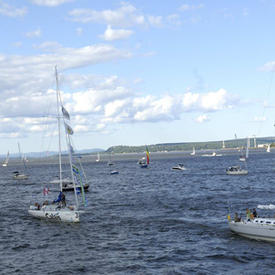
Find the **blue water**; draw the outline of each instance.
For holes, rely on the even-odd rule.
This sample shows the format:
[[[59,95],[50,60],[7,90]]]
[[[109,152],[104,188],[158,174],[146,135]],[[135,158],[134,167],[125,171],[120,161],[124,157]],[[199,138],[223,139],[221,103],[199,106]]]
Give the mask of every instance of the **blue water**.
[[[8,168],[1,167],[0,247],[0,274],[216,274],[274,274],[275,244],[266,242],[250,240],[231,233],[227,225],[226,217],[229,210],[233,213],[237,211],[245,216],[245,207],[253,208],[259,204],[275,203],[275,170],[274,153],[251,153],[248,163],[249,174],[245,176],[229,176],[224,173],[227,166],[240,164],[237,153],[214,158],[173,155],[168,158],[152,156],[152,161],[149,169],[140,169],[135,160],[116,160],[116,168],[120,173],[116,175],[109,175],[110,169],[105,162],[85,162],[83,166],[90,181],[90,191],[86,194],[88,205],[78,224],[53,223],[36,219],[28,215],[27,211],[30,201],[43,200],[42,188],[57,174],[57,165],[44,163],[36,164],[28,163],[28,170],[31,175],[30,180],[17,182],[11,179],[11,172],[21,168],[11,164]],[[189,170],[183,171],[172,171],[171,167],[183,162]],[[58,194],[57,186],[50,186],[51,191],[48,198],[53,200]],[[67,194],[67,200],[73,199],[72,194]]]

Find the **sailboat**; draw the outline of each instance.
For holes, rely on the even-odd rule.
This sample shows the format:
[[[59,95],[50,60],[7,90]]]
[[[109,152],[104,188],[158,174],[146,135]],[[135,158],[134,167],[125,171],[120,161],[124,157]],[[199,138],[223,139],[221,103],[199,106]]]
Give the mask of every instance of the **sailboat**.
[[[141,168],[147,168],[149,164],[150,160],[150,157],[148,148],[146,145],[146,150],[145,154],[146,152],[146,157],[142,157],[138,162],[138,164],[139,164]]]
[[[195,147],[193,147],[193,151],[189,154],[192,156],[194,156],[196,154],[195,149]]]
[[[247,139],[246,154],[241,156],[240,157],[240,161],[246,161],[248,159],[249,155],[250,140],[249,136]]]
[[[20,145],[18,141],[18,146],[19,154],[20,158],[23,163],[23,165],[24,173],[22,173],[18,171],[14,171],[13,174],[13,179],[20,180],[24,180],[28,179],[29,176],[26,173],[26,168],[27,170],[26,166],[25,159],[22,155],[21,153],[20,146]]]
[[[8,150],[6,158],[4,162],[2,164],[3,167],[7,167],[8,166],[9,158],[9,152]]]
[[[111,166],[115,164],[112,162],[112,156],[113,152],[111,152],[109,156],[109,157],[108,165]]]
[[[266,152],[270,153],[271,150],[270,145],[269,143],[266,150]]]
[[[237,234],[247,238],[258,240],[270,241],[275,242],[275,232],[274,228],[275,224],[275,218],[262,218],[257,215],[253,215],[247,208],[247,218],[243,219],[236,217],[232,220],[230,214],[227,215],[228,220],[228,224],[231,231]],[[270,205],[258,205],[257,208],[262,209],[275,209]],[[257,211],[254,209],[254,214]]]
[[[96,162],[99,162],[100,160],[100,155],[98,151],[97,156]]]
[[[84,187],[82,181],[83,180],[81,171],[73,162],[73,153],[72,140],[73,130],[69,124],[70,120],[70,116],[68,112],[65,108],[62,103],[61,97],[59,89],[58,80],[57,68],[55,66],[56,85],[57,107],[57,113],[59,144],[59,172],[60,192],[58,197],[53,204],[49,204],[46,200],[42,205],[42,206],[38,203],[31,205],[28,211],[30,215],[37,218],[44,219],[52,221],[71,222],[73,223],[80,222],[80,213],[83,213],[79,209],[79,205],[78,198],[77,194],[79,190],[75,187],[78,183],[81,187],[82,196],[84,205],[86,204]],[[75,205],[67,206],[65,196],[62,191],[62,174],[61,151],[61,118],[64,125],[70,168],[71,180],[73,184],[74,188]],[[61,108],[62,116],[60,113]]]

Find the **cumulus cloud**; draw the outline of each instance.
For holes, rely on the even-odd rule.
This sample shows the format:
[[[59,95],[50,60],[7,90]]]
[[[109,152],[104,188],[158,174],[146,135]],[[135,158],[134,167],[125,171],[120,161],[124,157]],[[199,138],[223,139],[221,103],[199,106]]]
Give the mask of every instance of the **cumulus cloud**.
[[[274,72],[275,70],[275,61],[271,61],[264,64],[264,65],[260,67],[260,70],[263,71],[270,72]]]
[[[75,1],[73,0],[30,0],[30,2],[36,5],[42,6],[53,7],[55,7],[63,4],[66,3]]]
[[[266,117],[264,116],[255,116],[254,119],[255,122],[261,122],[266,121]]]
[[[125,2],[121,2],[120,7],[116,9],[111,10],[111,9],[102,10],[100,11],[92,9],[75,9],[70,11],[69,15],[72,21],[84,23],[97,23],[110,25],[114,27],[122,27],[127,28],[135,26],[148,26],[159,27],[164,26],[167,24],[171,24],[176,25],[180,24],[180,20],[179,15],[173,14],[165,16],[157,15],[145,14],[133,5]]]
[[[27,8],[24,7],[20,8],[16,8],[8,4],[3,1],[0,0],[0,14],[5,16],[12,17],[20,17],[24,16],[27,12]]]
[[[36,30],[29,32],[28,32],[24,35],[27,35],[25,36],[31,38],[36,37],[40,37],[41,35],[41,30],[40,29],[36,29]]]
[[[121,7],[115,10],[107,10],[99,11],[91,9],[75,9],[69,12],[70,17],[73,21],[85,23],[92,22],[107,24],[109,25],[123,27],[129,27],[135,25],[143,25],[145,22],[145,17],[132,5],[128,3],[122,2]]]
[[[179,9],[179,10],[184,12],[186,11],[190,11],[200,9],[204,7],[204,5],[202,4],[195,5],[183,4]]]
[[[155,96],[149,95],[142,96],[135,94],[117,75],[101,76],[72,73],[69,69],[131,57],[130,53],[119,50],[109,45],[96,45],[79,48],[65,48],[61,45],[51,48],[44,45],[50,52],[34,56],[0,56],[0,88],[1,92],[0,99],[0,117],[2,121],[0,129],[1,135],[13,137],[30,133],[37,133],[45,130],[45,115],[50,113],[53,117],[56,112],[55,107],[55,89],[49,89],[55,87],[54,67],[57,63],[60,71],[60,86],[65,107],[70,112],[72,125],[76,132],[110,131],[115,125],[123,123],[142,123],[179,120],[187,112],[201,113],[205,114],[231,108],[238,104],[238,98],[230,94],[224,89],[220,89],[201,94],[188,91],[180,94]],[[69,92],[62,91],[67,87]],[[206,119],[201,117],[201,121]],[[50,123],[54,122],[53,118]]]
[[[209,117],[205,114],[201,115],[196,118],[196,120],[198,123],[202,123],[208,121],[209,121]]]
[[[129,37],[133,34],[133,32],[132,30],[120,29],[112,29],[110,25],[108,25],[106,30],[105,30],[104,34],[100,36],[102,38],[107,41],[111,41],[116,40],[125,39]]]

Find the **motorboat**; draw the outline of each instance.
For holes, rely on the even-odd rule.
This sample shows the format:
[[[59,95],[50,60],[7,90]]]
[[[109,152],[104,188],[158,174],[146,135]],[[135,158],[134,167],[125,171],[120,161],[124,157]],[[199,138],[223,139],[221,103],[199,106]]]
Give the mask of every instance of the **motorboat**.
[[[181,171],[186,170],[186,168],[183,164],[179,164],[176,166],[172,167],[172,170],[183,170]]]
[[[218,157],[222,156],[222,154],[218,154],[215,152],[211,153],[213,154],[204,154],[201,156],[206,157]]]
[[[239,160],[243,162],[246,161],[246,157],[244,156],[240,156]]]
[[[115,175],[120,173],[116,170],[112,170],[110,173],[111,175]]]
[[[226,174],[229,175],[246,175],[248,174],[248,170],[243,169],[239,166],[232,166],[226,169]]]

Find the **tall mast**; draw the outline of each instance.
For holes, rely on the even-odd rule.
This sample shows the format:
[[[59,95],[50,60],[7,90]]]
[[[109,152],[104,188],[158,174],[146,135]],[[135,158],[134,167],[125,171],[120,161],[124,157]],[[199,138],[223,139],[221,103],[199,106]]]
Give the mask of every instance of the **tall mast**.
[[[60,187],[60,191],[62,191],[62,171],[61,154],[61,142],[60,119],[60,110],[59,93],[59,84],[58,79],[57,66],[55,66],[56,85],[56,89],[57,105],[57,111],[58,129],[59,147],[59,173]]]
[[[62,102],[59,88],[58,83],[57,67],[55,67],[56,77],[57,89],[56,87],[57,93],[57,100],[58,120],[59,140],[59,155],[60,175],[60,187],[62,192],[62,176],[61,157],[61,142],[60,127],[61,129],[60,122],[60,117],[61,119],[60,112],[60,106],[62,106]],[[72,155],[71,149],[72,147],[70,137],[70,135],[67,130],[65,121],[64,116],[63,114],[62,117],[62,118],[65,130],[66,139],[67,147],[69,158],[70,165],[71,171],[71,175],[74,187],[74,191],[76,204],[76,209],[78,209],[79,205],[78,206],[78,201],[76,188],[75,179],[73,172]]]

